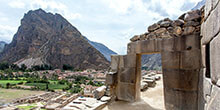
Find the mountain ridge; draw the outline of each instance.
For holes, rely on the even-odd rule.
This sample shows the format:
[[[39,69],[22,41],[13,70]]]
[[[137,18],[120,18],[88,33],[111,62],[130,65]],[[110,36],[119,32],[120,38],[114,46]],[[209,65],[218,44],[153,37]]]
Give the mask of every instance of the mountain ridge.
[[[67,64],[72,66],[76,69],[85,69],[90,68],[95,69],[108,68],[109,63],[102,54],[85,40],[83,36],[76,27],[72,26],[66,19],[59,14],[48,13],[41,9],[32,10],[25,14],[21,21],[21,25],[20,25],[16,34],[15,34],[11,43],[5,47],[4,51],[0,55],[0,61],[7,61],[10,63],[15,63],[19,65],[25,64],[29,67],[34,65],[47,64],[53,67],[58,68],[62,68],[62,65]]]

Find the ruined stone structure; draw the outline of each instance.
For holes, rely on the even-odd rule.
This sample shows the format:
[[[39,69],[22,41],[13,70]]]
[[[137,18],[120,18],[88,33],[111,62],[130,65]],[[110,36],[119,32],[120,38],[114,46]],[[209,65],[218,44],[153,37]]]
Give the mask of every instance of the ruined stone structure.
[[[220,108],[219,101],[220,103],[220,68],[218,63],[220,62],[220,36],[219,38],[220,24],[219,18],[220,10],[220,5],[217,0],[207,0],[205,8],[204,7],[199,10],[190,11],[182,15],[176,20],[173,21],[167,18],[156,23],[148,27],[148,32],[133,37],[128,45],[127,51],[127,55],[116,55],[112,56],[111,65],[111,72],[107,76],[106,82],[110,87],[111,95],[117,99],[130,102],[138,100],[140,97],[141,64],[141,56],[144,54],[160,53],[162,57],[162,64],[164,88],[165,108],[169,110],[219,110]]]
[[[200,106],[204,107],[205,110],[220,110],[220,33],[219,35],[220,29],[220,5],[219,0],[206,0],[205,11],[204,17],[204,21],[201,26],[201,35],[203,36],[201,41],[202,59],[202,66],[203,74],[201,74],[201,79],[203,79],[201,82],[202,87],[200,87],[201,89],[201,94],[202,98],[201,99]]]

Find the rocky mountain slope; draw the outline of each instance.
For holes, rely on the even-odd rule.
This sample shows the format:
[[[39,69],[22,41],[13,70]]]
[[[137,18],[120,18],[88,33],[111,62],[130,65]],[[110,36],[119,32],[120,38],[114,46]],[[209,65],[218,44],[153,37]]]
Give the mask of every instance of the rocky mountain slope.
[[[58,14],[46,13],[43,9],[39,9],[34,11],[30,11],[26,14],[25,14],[17,33],[15,34],[11,43],[5,47],[4,51],[0,55],[0,61],[6,61],[10,63],[15,63],[19,65],[25,64],[29,67],[36,65],[46,64],[50,65],[55,68],[62,68],[63,64],[67,64],[72,66],[76,69],[88,69],[86,68],[101,69],[109,67],[109,63],[101,53],[92,46],[89,43],[77,29],[73,26],[64,18]]]
[[[109,61],[111,61],[111,55],[113,54],[117,54],[117,53],[109,49],[109,48],[102,44],[97,42],[91,41],[89,40],[88,42],[95,48],[103,54],[105,58]]]
[[[0,41],[0,54],[2,52],[4,48],[7,43],[3,41]]]

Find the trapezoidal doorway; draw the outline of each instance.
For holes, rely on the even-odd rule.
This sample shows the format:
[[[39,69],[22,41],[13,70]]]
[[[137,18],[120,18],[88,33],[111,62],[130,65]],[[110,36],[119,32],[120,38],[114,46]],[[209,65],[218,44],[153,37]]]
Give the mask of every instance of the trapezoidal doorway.
[[[142,98],[140,96],[141,68],[141,55],[145,54],[160,53],[162,57],[162,64],[163,78],[164,92],[165,108],[168,110],[196,110],[198,107],[198,89],[199,75],[201,64],[200,41],[200,37],[199,33],[192,33],[194,34],[178,37],[166,38],[160,39],[162,38],[131,42],[128,45],[127,55],[116,55],[112,56],[111,65],[111,72],[107,76],[106,82],[110,86],[111,94],[117,98],[115,99],[132,102]]]

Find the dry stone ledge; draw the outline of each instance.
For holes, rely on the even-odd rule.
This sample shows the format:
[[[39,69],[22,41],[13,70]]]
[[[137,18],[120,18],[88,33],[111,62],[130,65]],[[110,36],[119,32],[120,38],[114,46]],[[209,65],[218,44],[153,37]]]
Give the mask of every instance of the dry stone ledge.
[[[194,10],[189,12],[188,12],[185,14],[181,15],[181,17],[179,17],[179,19],[173,21],[168,18],[166,18],[157,22],[152,25],[151,24],[148,28],[148,32],[145,33],[140,35],[136,35],[129,40],[132,42],[141,41],[145,40],[160,39],[167,39],[175,37],[180,37],[185,35],[189,35],[198,32],[200,32],[201,18],[201,11],[199,10]]]

